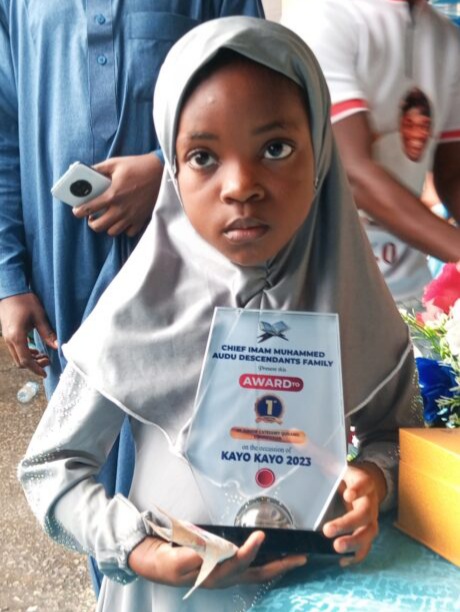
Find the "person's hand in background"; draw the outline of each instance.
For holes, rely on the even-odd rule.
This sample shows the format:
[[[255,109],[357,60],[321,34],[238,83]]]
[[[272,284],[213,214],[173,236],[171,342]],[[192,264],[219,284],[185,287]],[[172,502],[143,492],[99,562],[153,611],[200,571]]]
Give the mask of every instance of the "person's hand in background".
[[[51,327],[43,307],[36,295],[30,292],[5,298],[0,301],[0,320],[2,333],[11,356],[17,368],[25,368],[46,379],[47,374],[44,369],[50,363],[47,355],[29,347],[28,340],[28,334],[35,328],[45,344],[49,347],[56,350],[58,346],[55,332]]]
[[[125,232],[131,238],[144,229],[150,219],[159,191],[163,170],[163,164],[154,152],[142,155],[111,158],[92,167],[111,179],[112,184],[104,193],[87,203],[73,209],[74,215],[78,218],[88,217],[89,226],[96,232],[106,232],[111,236],[115,236]]]

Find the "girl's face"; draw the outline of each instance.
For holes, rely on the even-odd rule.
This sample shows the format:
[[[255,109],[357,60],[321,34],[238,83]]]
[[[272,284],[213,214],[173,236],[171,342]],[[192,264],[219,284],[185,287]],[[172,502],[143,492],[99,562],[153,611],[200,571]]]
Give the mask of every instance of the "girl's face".
[[[273,257],[288,243],[309,213],[314,193],[314,163],[308,116],[300,87],[282,75],[253,62],[236,60],[218,69],[198,85],[187,100],[181,113],[176,144],[179,188],[185,211],[195,230],[209,243],[234,263],[244,266],[258,265]]]

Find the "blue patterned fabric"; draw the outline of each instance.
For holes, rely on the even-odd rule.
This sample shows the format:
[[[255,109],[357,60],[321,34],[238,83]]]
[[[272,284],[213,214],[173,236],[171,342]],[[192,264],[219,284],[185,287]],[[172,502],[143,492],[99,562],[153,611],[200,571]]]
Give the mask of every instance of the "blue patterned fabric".
[[[0,299],[32,291],[37,295],[57,336],[59,346],[68,341],[131,253],[137,240],[123,234],[114,238],[104,233],[94,233],[84,220],[75,218],[69,207],[51,197],[51,185],[77,160],[92,165],[107,158],[148,153],[158,148],[152,117],[152,97],[159,69],[168,51],[179,37],[202,22],[222,16],[242,14],[261,17],[263,10],[260,0],[6,0],[0,0]],[[51,363],[45,385],[48,397],[53,392],[65,363],[61,349],[50,352]],[[48,353],[37,336],[38,347]]]
[[[238,15],[263,16],[261,0],[29,0],[0,0],[0,299],[32,291],[39,297],[61,347],[69,339],[93,308],[100,296],[129,256],[138,239],[123,234],[114,238],[93,232],[84,220],[75,219],[69,207],[53,199],[50,193],[51,186],[75,160],[91,165],[111,157],[141,154],[159,149],[152,118],[152,96],[159,69],[167,53],[177,39],[198,24],[221,16]],[[100,481],[111,495],[116,491],[127,494],[132,476],[134,456],[132,437],[127,423],[100,476]],[[48,398],[54,391],[66,362],[61,351],[49,351],[36,334],[37,347],[49,354],[51,363],[44,383]],[[97,592],[101,579],[94,566],[93,580]]]
[[[362,610],[368,612],[452,612],[460,610],[460,569],[402,533],[394,527],[395,516],[391,513],[380,520],[380,533],[367,559],[361,564],[344,569],[339,568],[337,563],[327,558],[311,558],[305,567],[290,574],[279,585],[268,592],[263,601],[253,608],[252,612],[357,612]]]

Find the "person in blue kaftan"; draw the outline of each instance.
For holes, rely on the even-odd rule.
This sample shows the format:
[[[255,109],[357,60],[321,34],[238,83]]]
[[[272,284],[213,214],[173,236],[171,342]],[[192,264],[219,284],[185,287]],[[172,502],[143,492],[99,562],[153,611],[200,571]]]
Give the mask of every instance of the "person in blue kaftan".
[[[73,0],[0,0],[0,326],[14,363],[45,377],[45,391],[50,396],[66,363],[60,347],[69,339],[93,308],[99,297],[127,259],[149,219],[156,199],[163,167],[152,122],[152,98],[157,75],[164,58],[176,40],[199,23],[222,16],[240,14],[263,17],[261,0]],[[102,196],[75,214],[70,207],[51,197],[50,188],[75,160],[94,166],[112,178],[112,187]],[[129,486],[132,470],[132,445],[123,438],[120,446],[127,450],[120,469],[116,469],[115,448],[103,479],[109,494],[113,494],[116,475],[121,481],[115,489],[125,491]],[[28,347],[28,335],[34,329],[37,353]],[[102,208],[106,212],[97,218],[94,214]]]
[[[0,319],[5,339],[17,364],[43,375],[43,368],[30,355],[26,344],[27,332],[34,328],[43,331],[36,341],[49,360],[45,383],[48,396],[53,391],[65,362],[59,348],[73,334],[130,253],[152,211],[162,169],[157,157],[151,154],[158,146],[152,123],[152,97],[158,71],[165,55],[177,39],[200,22],[230,14],[264,15],[260,0],[167,0],[46,0],[0,0],[0,300]],[[98,168],[113,178],[113,188],[106,197],[107,218],[93,223],[73,215],[71,208],[52,198],[50,191],[52,185],[76,159],[91,166],[106,159],[112,159]],[[134,160],[125,158],[145,155]]]

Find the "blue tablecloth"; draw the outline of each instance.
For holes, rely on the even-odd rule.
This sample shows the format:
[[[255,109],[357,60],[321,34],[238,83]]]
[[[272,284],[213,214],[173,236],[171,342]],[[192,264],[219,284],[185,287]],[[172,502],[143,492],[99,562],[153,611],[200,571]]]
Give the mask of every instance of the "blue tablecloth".
[[[311,558],[306,567],[289,574],[275,587],[270,590],[259,604],[253,608],[254,612],[352,612],[364,610],[368,612],[394,612],[398,611],[449,612],[460,611],[460,569],[402,533],[394,527],[395,516],[390,514],[380,520],[380,533],[367,559],[361,564],[342,569],[330,558]]]

